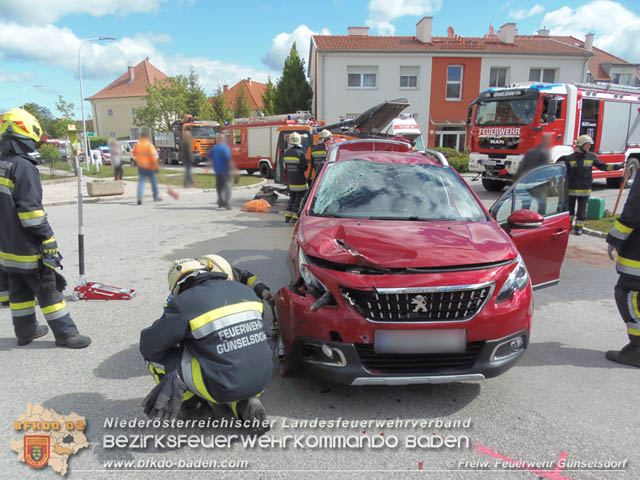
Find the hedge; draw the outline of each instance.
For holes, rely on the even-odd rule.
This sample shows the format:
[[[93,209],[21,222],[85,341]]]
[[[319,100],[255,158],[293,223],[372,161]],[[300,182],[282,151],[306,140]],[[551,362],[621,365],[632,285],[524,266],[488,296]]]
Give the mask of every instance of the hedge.
[[[58,148],[53,145],[49,144],[43,144],[38,150],[40,154],[42,159],[51,160],[57,160],[62,158],[62,155]]]
[[[96,149],[100,146],[104,146],[108,144],[108,139],[104,137],[88,137],[89,141],[90,148],[92,149]]]
[[[466,152],[460,152],[456,149],[443,147],[435,147],[434,150],[441,152],[446,158],[452,167],[460,173],[468,172],[468,168],[469,154]]]

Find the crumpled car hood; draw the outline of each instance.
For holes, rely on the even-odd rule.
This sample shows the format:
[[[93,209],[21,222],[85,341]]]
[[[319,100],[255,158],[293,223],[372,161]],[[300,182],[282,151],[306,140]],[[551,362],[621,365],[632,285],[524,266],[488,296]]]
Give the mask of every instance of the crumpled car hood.
[[[425,222],[378,220],[336,219],[306,216],[299,232],[298,242],[305,253],[331,262],[375,267],[394,268],[418,268],[464,266],[497,262],[514,258],[517,252],[507,234],[492,222]]]

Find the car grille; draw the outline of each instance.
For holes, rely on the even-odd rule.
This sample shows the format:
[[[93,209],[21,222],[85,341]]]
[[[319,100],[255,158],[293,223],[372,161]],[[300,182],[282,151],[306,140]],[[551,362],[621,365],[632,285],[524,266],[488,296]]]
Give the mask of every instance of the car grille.
[[[482,137],[478,139],[479,148],[484,149],[508,149],[510,150],[518,148],[520,140],[518,137]]]
[[[461,353],[439,354],[381,354],[375,353],[373,344],[355,344],[355,348],[363,367],[373,374],[442,374],[458,372],[466,370],[473,366],[485,342],[468,342],[466,351]]]
[[[469,286],[458,289],[440,291],[436,288],[429,288],[413,293],[387,293],[382,291],[365,291],[342,287],[341,291],[346,300],[362,315],[369,320],[381,322],[440,322],[463,321],[470,319],[478,313],[492,292],[493,284],[485,284],[477,286]]]

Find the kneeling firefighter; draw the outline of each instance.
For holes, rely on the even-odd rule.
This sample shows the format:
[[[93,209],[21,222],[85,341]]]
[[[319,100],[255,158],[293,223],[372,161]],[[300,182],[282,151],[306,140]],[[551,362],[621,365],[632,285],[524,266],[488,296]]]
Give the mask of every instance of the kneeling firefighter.
[[[55,345],[73,348],[86,348],[91,342],[90,338],[79,334],[75,324],[71,318],[62,294],[66,285],[63,277],[54,269],[61,266],[61,256],[52,230],[42,205],[42,188],[36,162],[30,154],[35,152],[41,136],[41,128],[36,118],[23,109],[17,108],[3,114],[0,127],[0,220],[0,271],[0,301],[4,303],[8,300],[18,345],[23,346],[48,333],[49,329],[46,325],[38,325],[36,317],[36,298],[47,322],[55,337]]]
[[[232,267],[224,258],[216,255],[209,255],[196,259],[189,258],[175,261],[169,271],[168,280],[171,293],[165,306],[163,315],[150,326],[142,330],[140,338],[140,353],[149,363],[149,369],[158,383],[143,402],[144,412],[151,417],[174,418],[179,414],[186,417],[204,402],[211,404],[222,403],[229,405],[235,417],[244,421],[265,420],[266,413],[258,397],[266,387],[272,372],[272,355],[262,318],[263,305],[260,299],[272,301],[271,291],[252,273]]]

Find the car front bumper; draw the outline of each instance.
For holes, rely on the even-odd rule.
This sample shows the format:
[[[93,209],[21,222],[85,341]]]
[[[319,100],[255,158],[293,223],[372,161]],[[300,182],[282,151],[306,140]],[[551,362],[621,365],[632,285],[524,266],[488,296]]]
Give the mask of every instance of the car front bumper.
[[[507,171],[508,175],[514,175],[519,167],[523,155],[519,154],[515,155],[508,155],[504,158],[491,158],[489,154],[483,153],[471,153],[469,156],[469,172],[485,172],[489,173],[504,169]]]
[[[432,384],[482,380],[500,375],[513,366],[526,350],[529,339],[529,331],[523,330],[500,339],[469,344],[467,352],[460,354],[376,355],[371,344],[358,344],[303,338],[296,339],[292,351],[287,358],[296,368],[333,383],[357,386],[370,385],[389,385]],[[504,348],[520,337],[523,343],[521,348],[509,352]]]

